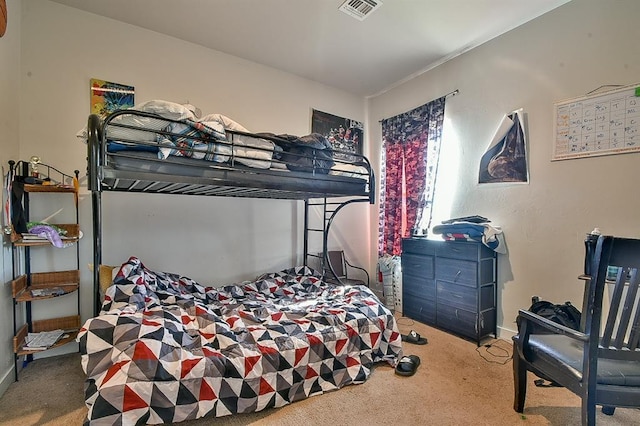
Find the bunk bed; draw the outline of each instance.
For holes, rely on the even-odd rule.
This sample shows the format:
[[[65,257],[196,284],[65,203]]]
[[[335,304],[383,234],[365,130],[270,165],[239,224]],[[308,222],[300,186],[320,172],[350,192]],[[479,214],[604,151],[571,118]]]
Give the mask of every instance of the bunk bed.
[[[228,118],[215,114],[197,120],[187,112],[138,108],[114,112],[103,119],[91,114],[86,131],[88,150],[88,184],[93,201],[93,265],[102,265],[102,191],[112,191],[299,200],[304,202],[304,265],[262,275],[253,281],[215,288],[174,273],[150,270],[135,255],[113,272],[106,290],[101,288],[100,267],[94,267],[94,317],[86,321],[78,335],[86,378],[85,398],[88,409],[87,424],[151,424],[177,422],[207,416],[217,417],[279,407],[304,398],[366,381],[375,363],[386,362],[394,366],[402,354],[401,339],[394,316],[366,286],[349,286],[327,282],[322,271],[332,272],[326,261],[329,230],[336,214],[351,203],[375,203],[375,179],[368,159],[355,153],[343,153],[338,157],[327,143],[313,134],[301,137],[250,132]],[[308,239],[311,232],[321,232],[323,251],[320,255],[309,253]],[[324,212],[321,227],[310,227],[309,210],[318,205]],[[318,271],[309,267],[308,261],[317,256],[322,266]]]

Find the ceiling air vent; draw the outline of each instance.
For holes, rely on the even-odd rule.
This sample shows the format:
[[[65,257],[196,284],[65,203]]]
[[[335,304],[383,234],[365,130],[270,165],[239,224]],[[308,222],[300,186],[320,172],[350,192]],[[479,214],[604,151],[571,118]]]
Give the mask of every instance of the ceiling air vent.
[[[339,8],[339,10],[361,21],[362,21],[381,5],[382,5],[382,0],[346,0]]]

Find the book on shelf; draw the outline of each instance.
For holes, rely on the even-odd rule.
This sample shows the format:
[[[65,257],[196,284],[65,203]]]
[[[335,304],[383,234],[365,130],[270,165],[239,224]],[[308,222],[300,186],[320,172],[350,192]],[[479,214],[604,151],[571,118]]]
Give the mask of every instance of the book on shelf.
[[[28,333],[25,339],[25,344],[22,349],[29,350],[45,350],[49,348],[55,344],[65,333],[65,331],[61,329],[56,329],[58,330],[40,332],[36,333]]]
[[[65,294],[64,290],[60,287],[51,287],[49,288],[42,288],[32,289],[30,294],[34,297],[51,296],[57,296]]]
[[[21,235],[23,241],[47,241],[47,238],[44,237],[37,234],[23,233]]]
[[[23,241],[37,241],[35,242],[44,241],[49,241],[49,239],[45,237],[38,234],[23,233],[21,236]],[[79,237],[75,236],[59,235],[60,239],[65,240],[70,240],[79,239],[77,238]]]

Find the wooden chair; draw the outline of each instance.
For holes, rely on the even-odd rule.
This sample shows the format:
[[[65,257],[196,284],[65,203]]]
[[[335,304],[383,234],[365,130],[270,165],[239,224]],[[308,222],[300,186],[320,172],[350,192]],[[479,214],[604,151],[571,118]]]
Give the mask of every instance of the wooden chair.
[[[560,384],[581,397],[582,401],[581,409],[582,425],[594,425],[596,418],[596,405],[601,405],[604,414],[613,414],[615,407],[640,407],[640,318],[639,297],[640,240],[603,236],[599,236],[591,266],[592,275],[585,289],[588,293],[585,298],[586,305],[583,310],[585,332],[574,330],[560,325],[525,310],[519,310],[520,327],[519,334],[513,337],[514,347],[513,363],[514,381],[514,410],[521,413],[524,409],[527,371]],[[530,330],[534,323],[545,328],[550,334],[532,334]],[[617,267],[616,279],[607,280],[608,266]],[[609,291],[609,302],[604,304],[604,293],[607,286]]]
[[[370,280],[368,272],[363,268],[353,265],[347,261],[343,251],[327,251],[325,278],[326,281],[345,285],[364,285],[369,287]],[[348,268],[353,268],[362,271],[366,276],[366,282],[360,279],[353,279],[348,276]]]

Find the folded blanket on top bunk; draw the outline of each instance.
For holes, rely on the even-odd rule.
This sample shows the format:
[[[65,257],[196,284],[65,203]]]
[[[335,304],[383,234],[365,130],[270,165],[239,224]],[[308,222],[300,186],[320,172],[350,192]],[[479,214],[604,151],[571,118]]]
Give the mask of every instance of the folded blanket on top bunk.
[[[88,424],[146,424],[167,423],[198,418],[208,414],[216,417],[277,407],[350,384],[362,383],[370,376],[372,364],[382,361],[394,365],[402,352],[400,335],[394,315],[364,286],[337,286],[322,281],[320,275],[305,266],[260,276],[256,281],[216,288],[203,286],[187,277],[149,270],[133,256],[119,270],[112,286],[107,289],[101,313],[84,324],[78,336],[82,358],[82,366],[87,376],[85,395],[88,408]]]
[[[165,159],[170,155],[183,156],[217,162],[226,162],[231,159],[245,165],[255,168],[266,169],[271,167],[271,161],[275,145],[270,141],[264,139],[242,135],[233,135],[230,144],[226,134],[226,130],[234,130],[244,132],[249,131],[234,121],[220,114],[210,114],[195,121],[186,119],[181,122],[172,122],[164,129],[167,133],[159,134],[157,140],[160,146],[159,151],[159,158]],[[211,138],[220,142],[210,143]]]

